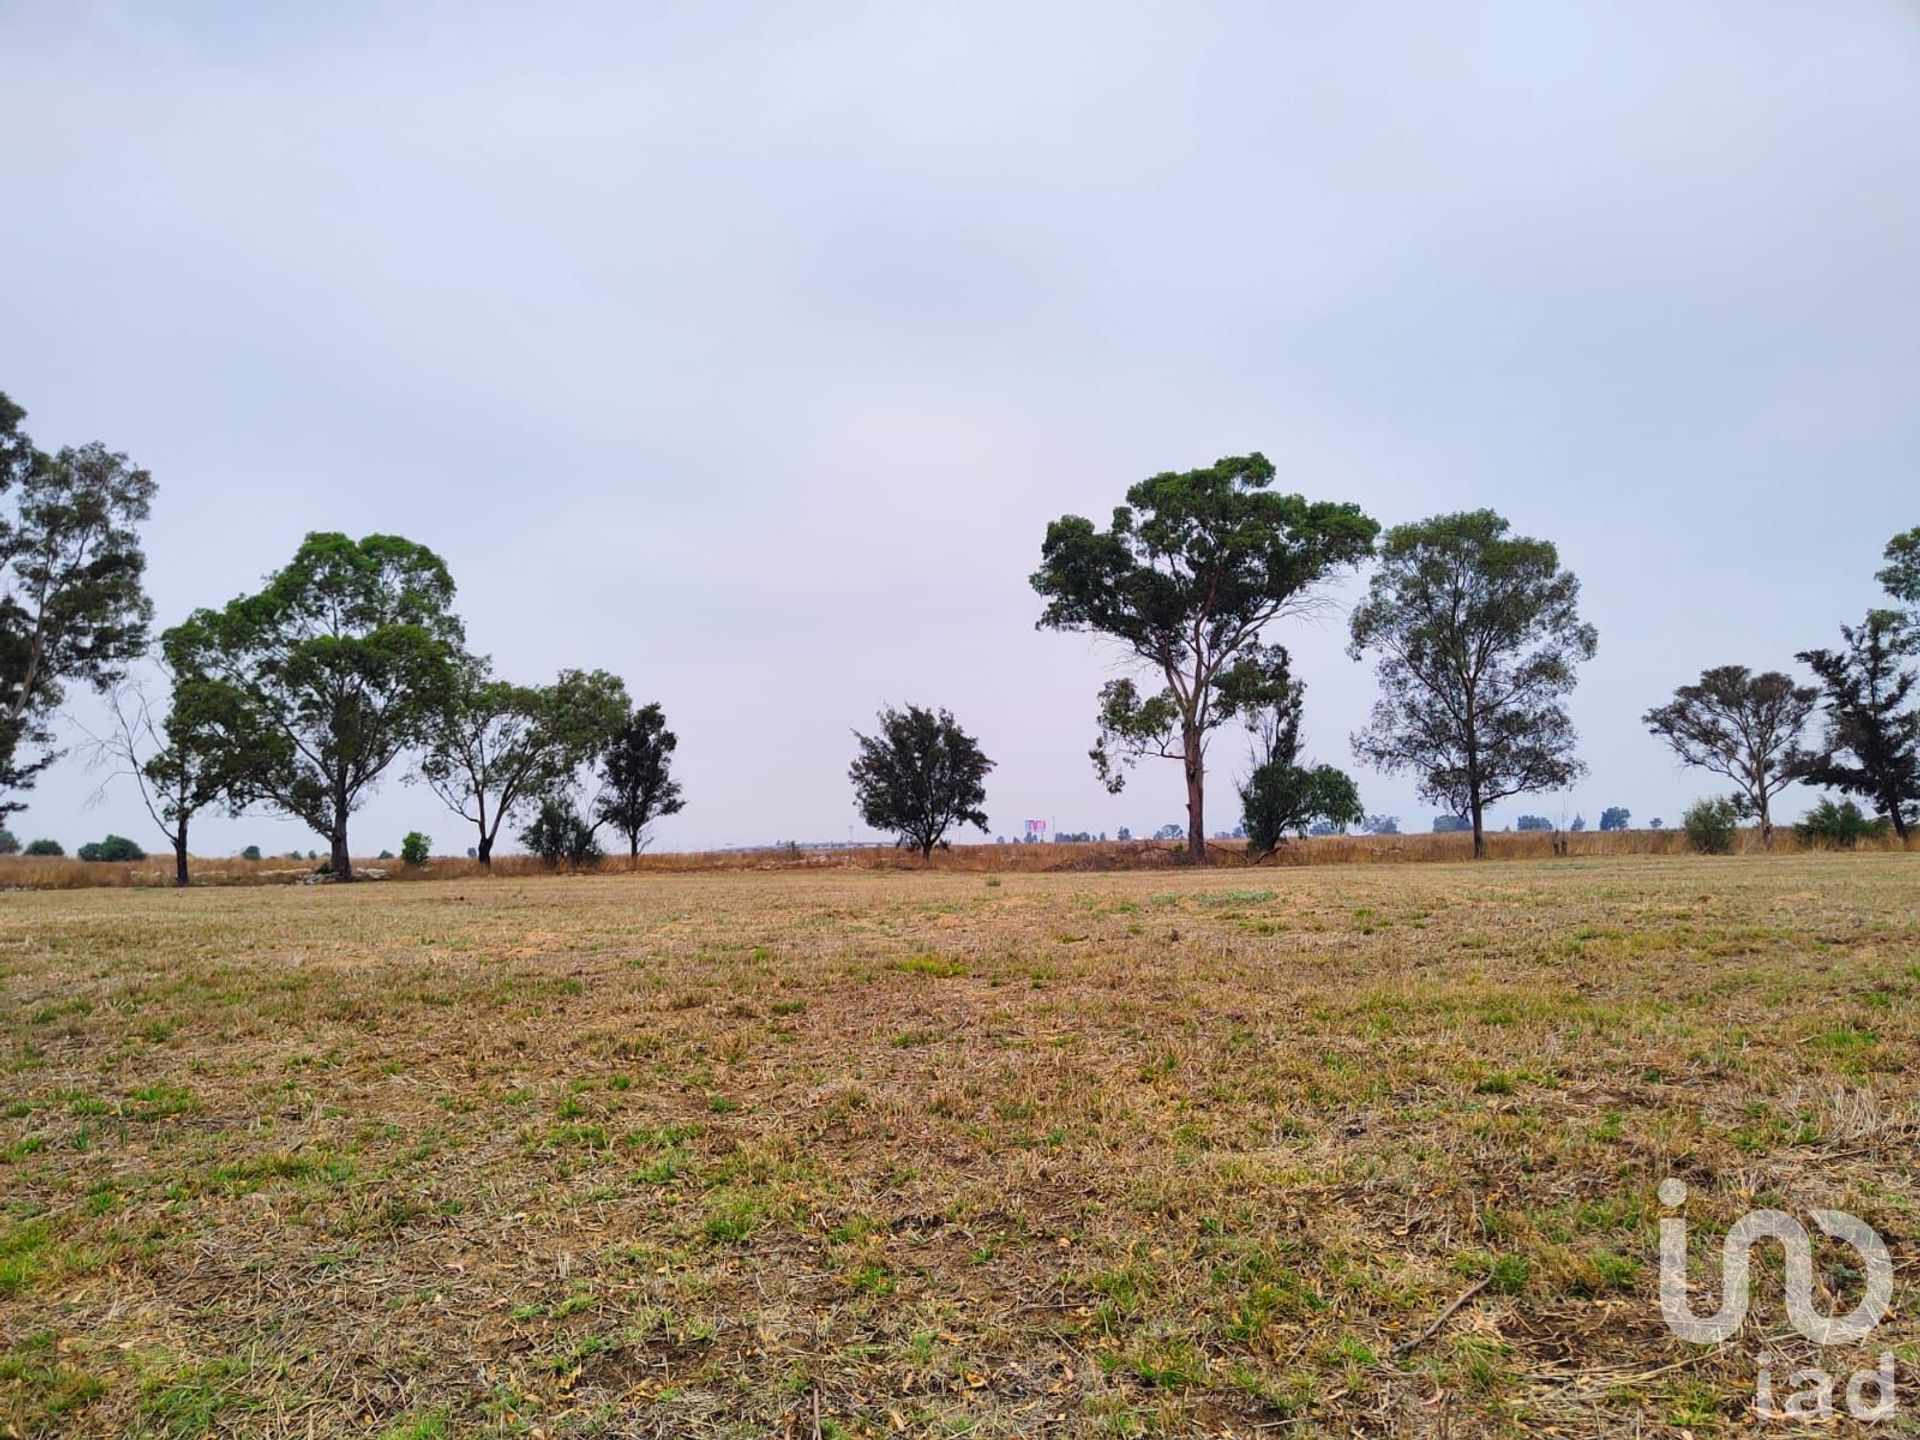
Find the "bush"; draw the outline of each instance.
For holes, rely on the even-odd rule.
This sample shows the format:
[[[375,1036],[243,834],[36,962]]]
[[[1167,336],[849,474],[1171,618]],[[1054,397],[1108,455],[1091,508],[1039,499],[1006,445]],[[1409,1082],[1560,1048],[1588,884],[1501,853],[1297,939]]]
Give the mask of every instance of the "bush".
[[[1516,829],[1523,832],[1548,831],[1554,828],[1552,822],[1545,817],[1534,815],[1521,815],[1516,822]]]
[[[1822,798],[1795,828],[1798,835],[1805,840],[1825,842],[1849,849],[1856,847],[1862,839],[1881,839],[1888,833],[1889,823],[1885,817],[1868,817],[1852,799],[1837,803],[1832,798]]]
[[[29,857],[46,858],[63,857],[66,853],[61,845],[52,839],[40,838],[29,842],[22,853]]]
[[[419,867],[427,864],[431,853],[431,837],[417,830],[408,833],[403,839],[400,854],[401,861],[410,866]]]
[[[602,853],[590,827],[570,800],[562,798],[544,800],[537,816],[518,836],[522,844],[552,868],[565,863],[575,868],[598,862]]]
[[[1698,801],[1683,814],[1682,824],[1692,849],[1701,854],[1722,855],[1731,853],[1739,819],[1739,810],[1733,801],[1725,798],[1706,798]]]
[[[262,851],[258,845],[249,845],[240,852],[240,859],[256,863],[262,859]]]
[[[101,841],[84,844],[77,853],[80,860],[90,862],[120,862],[146,860],[147,853],[134,842],[125,837],[109,834]]]
[[[14,855],[19,853],[21,848],[20,843],[10,830],[0,825],[0,855]]]
[[[1287,835],[1308,833],[1319,821],[1331,827],[1326,833],[1343,832],[1348,826],[1360,824],[1366,818],[1355,783],[1345,773],[1328,764],[1308,768],[1275,760],[1258,766],[1240,791],[1248,856],[1253,859],[1272,852]]]

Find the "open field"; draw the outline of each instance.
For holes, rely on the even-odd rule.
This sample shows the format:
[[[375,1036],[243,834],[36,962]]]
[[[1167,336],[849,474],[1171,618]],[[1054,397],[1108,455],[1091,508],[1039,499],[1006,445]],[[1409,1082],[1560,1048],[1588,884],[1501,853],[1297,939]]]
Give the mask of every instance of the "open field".
[[[1811,1360],[1844,1375],[1885,1347],[1900,1356],[1902,1409],[1917,1413],[1914,1146],[1920,1135],[1920,858],[1894,855],[1584,858],[1509,864],[999,875],[862,870],[470,880],[431,885],[18,893],[0,907],[0,1435],[938,1435],[1722,1433],[1750,1430],[1757,1340],[1786,1331],[1773,1257],[1739,1344],[1705,1351],[1670,1337],[1656,1307],[1657,1182],[1685,1179],[1697,1274],[1717,1273],[1717,1234],[1754,1205],[1846,1208],[1878,1227],[1901,1265],[1892,1318],[1865,1348],[1819,1352],[1789,1334],[1774,1373]],[[1859,1278],[1822,1248],[1823,1310],[1851,1306]]]
[[[634,858],[608,855],[595,866],[595,874],[674,874],[742,870],[888,869],[993,874],[1187,867],[1184,842],[1133,840],[1033,844],[957,844],[926,859],[894,846],[822,849],[796,847],[715,851],[657,851]],[[1454,862],[1471,859],[1471,835],[1426,833],[1394,836],[1346,835],[1291,839],[1256,864],[1269,870],[1305,865]],[[1689,854],[1687,836],[1676,830],[1588,831],[1574,833],[1492,831],[1486,836],[1490,859],[1507,860]],[[174,884],[171,853],[135,862],[86,862],[74,858],[0,857],[0,889],[141,888]],[[411,881],[547,875],[553,873],[534,856],[505,854],[494,861],[490,872],[468,858],[439,856],[418,869],[388,858],[356,858],[356,871],[368,878]],[[316,862],[275,856],[253,861],[232,857],[204,857],[192,861],[194,884],[283,885],[313,880]],[[1780,827],[1771,846],[1774,855],[1826,851],[1826,843],[1802,840],[1791,827]],[[1243,840],[1209,841],[1209,863],[1224,866],[1247,866]],[[1756,831],[1747,827],[1735,836],[1736,854],[1765,854]],[[1859,842],[1864,853],[1898,852],[1902,847],[1892,836]]]

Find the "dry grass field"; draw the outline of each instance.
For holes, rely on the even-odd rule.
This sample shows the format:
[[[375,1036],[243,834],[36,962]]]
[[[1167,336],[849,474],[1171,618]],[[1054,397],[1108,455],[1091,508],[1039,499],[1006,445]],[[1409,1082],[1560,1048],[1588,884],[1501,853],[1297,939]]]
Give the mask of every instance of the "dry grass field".
[[[0,1435],[1002,1436],[1751,1433],[1756,1348],[1774,1337],[1779,1377],[1810,1360],[1844,1374],[1884,1347],[1899,1355],[1902,1410],[1917,1415],[1914,1148],[1920,1133],[1920,857],[1876,854],[1055,874],[834,870],[455,880],[435,885],[16,892],[0,902]],[[1785,1331],[1776,1256],[1739,1341],[1707,1350],[1670,1337],[1656,1308],[1657,1183],[1685,1179],[1698,1276],[1717,1271],[1717,1234],[1752,1206],[1847,1208],[1879,1227],[1901,1265],[1892,1320],[1859,1352],[1818,1351]],[[1859,1276],[1821,1249],[1822,1309],[1853,1304]]]

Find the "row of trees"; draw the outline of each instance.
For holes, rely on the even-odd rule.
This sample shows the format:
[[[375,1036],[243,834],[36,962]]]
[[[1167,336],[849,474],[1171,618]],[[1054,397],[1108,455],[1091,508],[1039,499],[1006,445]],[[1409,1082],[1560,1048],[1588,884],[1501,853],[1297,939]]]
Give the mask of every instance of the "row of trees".
[[[448,567],[432,550],[398,536],[313,533],[258,592],[194,614],[159,637],[157,660],[169,693],[159,706],[138,686],[122,688],[131,662],[148,654],[151,617],[137,527],[148,515],[155,486],[147,473],[98,444],[48,455],[24,434],[22,409],[0,397],[0,636],[0,818],[23,807],[19,795],[52,758],[50,722],[70,683],[86,682],[112,696],[113,730],[95,739],[96,752],[134,779],[147,809],[175,850],[177,883],[187,884],[189,834],[195,817],[218,805],[235,814],[258,806],[293,816],[328,839],[333,874],[352,879],[348,822],[379,781],[410,756],[409,772],[476,828],[476,855],[489,863],[503,824],[543,803],[565,804],[585,778],[596,783],[585,822],[590,832],[611,826],[637,855],[654,820],[683,808],[669,765],[677,742],[657,704],[634,706],[621,679],[604,671],[564,671],[551,686],[525,686],[495,677],[489,660],[468,651]]]
[[[150,639],[139,534],[155,489],[147,473],[99,444],[45,454],[20,429],[25,413],[0,396],[0,819],[52,758],[50,720],[72,682],[115,692],[115,730],[98,745],[134,777],[186,880],[189,826],[208,807],[276,809],[327,837],[335,874],[352,878],[347,824],[374,786],[401,763],[474,828],[483,863],[513,816],[538,811],[530,845],[575,853],[609,826],[638,854],[652,821],[683,806],[669,767],[676,741],[657,705],[633,706],[622,680],[604,671],[566,671],[546,687],[510,683],[467,649],[449,570],[434,552],[398,536],[314,533],[259,592],[193,614],[158,640],[170,693],[159,711],[139,691],[113,691]],[[1271,626],[1325,609],[1330,582],[1371,560],[1377,563],[1349,626],[1350,655],[1374,660],[1381,695],[1352,747],[1374,767],[1415,776],[1422,796],[1466,820],[1483,855],[1486,808],[1509,796],[1562,789],[1584,773],[1566,703],[1598,634],[1578,613],[1579,584],[1548,541],[1519,536],[1491,510],[1442,515],[1384,530],[1356,506],[1275,492],[1273,464],[1258,452],[1139,481],[1103,528],[1072,514],[1049,524],[1031,583],[1044,601],[1039,627],[1102,635],[1133,667],[1100,690],[1094,770],[1117,793],[1141,757],[1169,757],[1184,769],[1190,853],[1204,854],[1207,748],[1218,727],[1238,721],[1252,736],[1251,771],[1240,793],[1250,843],[1262,850],[1305,828],[1367,823],[1350,776],[1301,759],[1304,690]],[[1733,779],[1739,805],[1771,836],[1770,798],[1795,779],[1861,796],[1904,838],[1920,817],[1920,722],[1913,660],[1920,647],[1920,527],[1890,543],[1881,579],[1897,604],[1842,629],[1842,645],[1799,654],[1818,684],[1726,665],[1708,671],[1645,719],[1682,759]],[[884,711],[879,736],[861,736],[852,778],[863,816],[929,851],[954,824],[983,824],[985,757],[946,712]],[[1803,745],[1815,709],[1825,709],[1817,744]],[[572,796],[589,779],[598,787],[583,811]]]

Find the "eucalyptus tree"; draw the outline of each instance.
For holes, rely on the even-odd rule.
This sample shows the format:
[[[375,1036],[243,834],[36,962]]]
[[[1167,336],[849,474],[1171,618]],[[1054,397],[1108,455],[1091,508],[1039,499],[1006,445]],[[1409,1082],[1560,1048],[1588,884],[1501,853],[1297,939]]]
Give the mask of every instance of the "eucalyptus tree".
[[[292,815],[329,840],[332,873],[342,881],[353,879],[347,822],[385,773],[407,750],[425,742],[458,679],[464,630],[451,609],[456,587],[442,559],[426,547],[400,537],[374,534],[357,541],[340,533],[310,533],[286,567],[270,576],[261,591],[194,614],[162,636],[163,651],[176,676],[175,709],[195,730],[207,730],[228,753],[228,796],[235,809],[259,803]]]
[[[1131,486],[1107,529],[1071,514],[1049,524],[1031,585],[1047,600],[1038,627],[1096,634],[1111,640],[1156,690],[1145,694],[1131,676],[1111,680],[1100,692],[1098,739],[1089,755],[1109,791],[1119,792],[1132,765],[1144,755],[1178,760],[1186,781],[1188,854],[1197,861],[1205,855],[1205,759],[1209,735],[1253,698],[1270,694],[1277,647],[1262,642],[1268,624],[1313,607],[1326,580],[1366,559],[1380,527],[1351,503],[1317,502],[1272,490],[1276,467],[1257,451],[1190,471],[1160,473]]]

